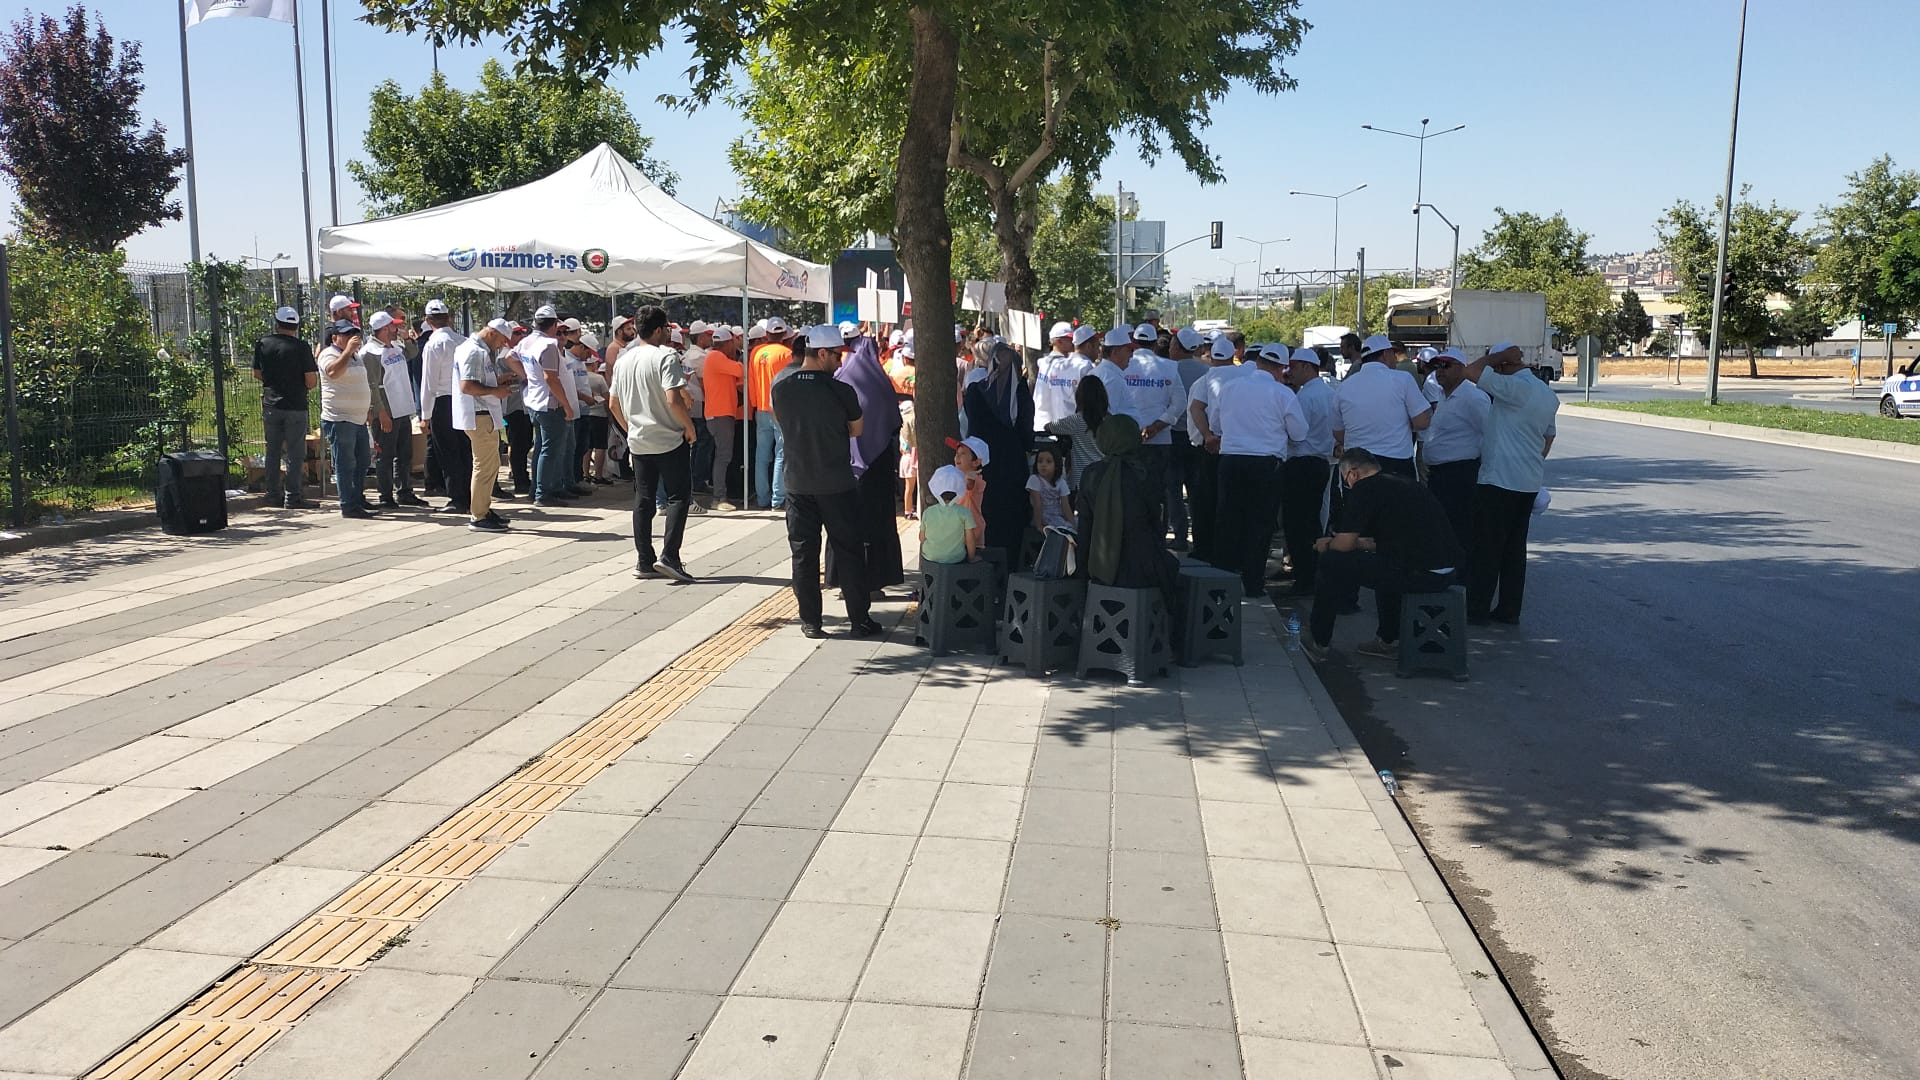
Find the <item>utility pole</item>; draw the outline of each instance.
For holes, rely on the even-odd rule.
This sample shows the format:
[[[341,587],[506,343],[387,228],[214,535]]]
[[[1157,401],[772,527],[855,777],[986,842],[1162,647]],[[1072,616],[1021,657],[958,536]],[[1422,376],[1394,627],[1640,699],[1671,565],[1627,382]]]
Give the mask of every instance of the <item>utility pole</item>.
[[[1123,182],[1116,181],[1116,192],[1114,222],[1114,252],[1115,312],[1114,325],[1118,326],[1125,322],[1125,308],[1123,274],[1123,244],[1124,240],[1123,217],[1125,192]]]
[[[1722,346],[1722,321],[1727,282],[1727,269],[1731,210],[1734,188],[1738,119],[1747,7],[1746,0],[1742,0],[1736,56],[1736,66],[1725,185],[1721,212],[1707,377],[1706,404],[1717,405],[1718,371]]]

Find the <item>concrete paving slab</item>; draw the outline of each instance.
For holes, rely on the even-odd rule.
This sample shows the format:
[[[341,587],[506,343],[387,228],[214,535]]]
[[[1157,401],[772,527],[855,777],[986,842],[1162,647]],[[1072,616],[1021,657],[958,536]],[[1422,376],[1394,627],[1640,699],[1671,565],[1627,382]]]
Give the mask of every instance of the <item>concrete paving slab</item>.
[[[196,858],[265,864],[279,858],[323,833],[366,805],[365,800],[301,795],[290,795],[279,799],[197,846],[191,854]]]
[[[1327,943],[1308,940],[1229,933],[1224,935],[1235,1013],[1242,1033],[1283,1038],[1364,1046],[1364,1038],[1350,989],[1334,948]]]
[[[639,819],[631,816],[558,811],[548,815],[480,872],[481,877],[573,882],[581,882],[618,842],[627,835]]]
[[[1287,1040],[1247,1034],[1240,1037],[1246,1080],[1290,1080],[1310,1076],[1316,1080],[1379,1080],[1372,1055],[1366,1048],[1295,1040]],[[1392,1080],[1408,1080],[1395,1072]]]
[[[724,1001],[680,1076],[682,1080],[777,1080],[816,1075],[821,1067],[846,1008],[844,1003],[732,996]]]
[[[1168,852],[1196,852],[1205,849],[1197,799],[1186,797],[1119,793],[1114,796],[1114,848]]]
[[[247,957],[267,946],[311,913],[357,882],[363,876],[357,871],[278,865],[265,868],[221,893],[149,941],[149,948]]]
[[[921,833],[942,785],[938,781],[894,778],[868,775],[859,780],[832,825],[835,831],[875,833],[916,836]]]
[[[713,996],[615,988],[603,992],[539,1070],[539,1080],[596,1080],[613,1075],[628,1080],[670,1080],[678,1074],[721,1002]]]
[[[269,1080],[377,1080],[474,988],[474,978],[382,969],[364,971],[340,986],[294,1027],[249,1061],[244,1071]]]
[[[21,939],[122,886],[129,881],[155,869],[158,860],[109,853],[83,851],[57,854],[56,860],[0,888],[0,938]]]
[[[234,957],[137,949],[125,953],[0,1032],[0,1062],[27,1071],[73,1076],[84,1072],[222,976],[239,961]]]
[[[195,855],[172,860],[155,860],[151,870],[40,931],[38,937],[54,940],[110,945],[125,948],[141,942],[242,882],[260,868],[256,864],[206,860]]]
[[[1159,1080],[1170,1077],[1235,1076],[1241,1071],[1241,1057],[1237,1039],[1231,1032],[1198,1028],[1160,1027],[1128,1023],[1114,1023],[1109,1031],[1110,1080]]]
[[[1286,809],[1279,804],[1201,801],[1200,809],[1205,835],[1205,849],[1210,856],[1293,861],[1305,861],[1293,834],[1292,821]]]
[[[553,910],[493,969],[491,977],[562,983],[593,987],[603,987],[674,900],[673,894],[581,885]]]
[[[940,793],[924,829],[927,835],[1010,841],[1015,838],[1025,797],[1025,788],[1014,785],[986,785],[948,782],[940,785]]]
[[[773,901],[725,897],[689,896],[676,903],[654,927],[612,979],[613,986],[723,994],[739,972],[780,905]]]
[[[1214,893],[1210,887],[1207,861],[1202,855],[1119,849],[1112,853],[1112,914],[1123,926],[1139,923],[1217,930]]]
[[[80,803],[98,792],[100,784],[64,783],[41,780],[23,783],[0,796],[0,837]]]
[[[656,812],[667,816],[712,818],[721,820],[738,821],[774,777],[773,769],[722,766],[708,763],[694,768],[659,805]]]
[[[587,878],[589,884],[679,892],[692,881],[708,858],[734,827],[731,822],[710,819],[651,816],[641,820],[606,856]]]
[[[743,825],[734,828],[687,888],[687,893],[778,900],[784,899],[812,856],[823,835],[821,831]]]
[[[1400,869],[1399,855],[1393,850],[1372,811],[1348,810],[1290,806],[1288,810],[1307,863],[1326,866],[1355,866],[1386,870]]]
[[[394,1080],[444,1080],[449,1077],[527,1077],[589,1005],[590,993],[580,987],[483,979],[386,1074]]]
[[[1341,943],[1439,951],[1445,948],[1432,920],[1405,872],[1365,868],[1316,866],[1311,872],[1332,930],[1332,939]]]
[[[1027,794],[1020,832],[1020,842],[1108,848],[1111,842],[1112,796],[1106,792],[1034,787]]]
[[[13,943],[0,952],[0,1029],[41,1005],[93,971],[119,956],[123,949],[116,946],[35,939]]]
[[[492,970],[570,891],[571,885],[552,882],[481,878],[466,882],[415,927],[404,944],[381,959],[381,967],[478,978]]]
[[[850,1006],[827,1063],[822,1080],[955,1080],[960,1074],[973,1021],[972,1011],[857,1001]]]
[[[887,915],[887,908],[869,905],[829,904],[794,901],[783,904],[733,984],[732,993],[752,996],[843,1000],[851,999]]]
[[[1110,1016],[1116,1021],[1132,1021],[1150,1024],[1209,1027],[1233,1031],[1234,1019],[1220,934],[1202,930],[1122,922],[1113,942]]]
[[[1301,937],[1324,941],[1332,940],[1312,878],[1304,864],[1278,861],[1216,858],[1209,860],[1221,928],[1226,932]]]
[[[117,787],[104,790],[66,808],[53,813],[6,835],[4,841],[9,847],[42,848],[56,845],[70,849],[81,848],[191,795],[187,789]]]
[[[888,905],[893,901],[914,849],[915,841],[910,837],[875,834],[828,832],[790,895],[792,899],[828,903],[854,903]]]
[[[932,836],[922,836],[895,901],[900,907],[995,913],[1000,911],[1013,845],[1000,841]]]
[[[972,1009],[977,1001],[994,929],[994,915],[980,912],[918,910],[895,906],[891,911],[855,996],[859,1001],[877,1001]]]
[[[0,886],[3,886],[40,868],[60,858],[65,853],[57,851],[0,847]]]
[[[381,801],[366,806],[286,856],[284,861],[290,865],[371,872],[455,813],[455,807],[415,803],[400,803]]]
[[[1500,1053],[1451,960],[1446,954],[1360,946],[1338,947],[1373,1046],[1467,1056],[1497,1057]]]
[[[981,1003],[982,1010],[1070,1015],[1099,1019],[1104,1013],[1107,931],[1094,922],[1018,914],[1004,914],[997,927]]]
[[[990,1009],[980,1012],[966,1076],[968,1080],[1101,1080],[1104,1076],[1103,1025],[1097,1018],[997,1011]]]

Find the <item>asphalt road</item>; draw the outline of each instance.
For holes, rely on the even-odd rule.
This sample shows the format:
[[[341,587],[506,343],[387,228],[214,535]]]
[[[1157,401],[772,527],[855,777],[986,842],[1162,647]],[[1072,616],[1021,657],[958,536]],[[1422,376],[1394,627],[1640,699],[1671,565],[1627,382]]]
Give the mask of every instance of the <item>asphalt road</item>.
[[[1378,767],[1393,768],[1403,783],[1403,805],[1569,1078],[1920,1078],[1920,606],[1920,466],[1593,421],[1564,419],[1549,470],[1553,510],[1537,519],[1523,626],[1482,631],[1469,684],[1393,678],[1386,664],[1352,655],[1321,670]],[[1337,648],[1371,635],[1370,613],[1341,620]]]
[[[1880,379],[1876,370],[1868,380],[1850,391],[1846,379],[1766,377],[1758,381],[1731,377],[1722,378],[1719,387],[1722,401],[1744,404],[1784,404],[1824,411],[1876,414],[1878,407]],[[1592,398],[1597,401],[1701,400],[1705,391],[1705,377],[1689,373],[1680,386],[1652,376],[1603,376]],[[1583,395],[1569,380],[1554,383],[1563,400],[1578,402]]]

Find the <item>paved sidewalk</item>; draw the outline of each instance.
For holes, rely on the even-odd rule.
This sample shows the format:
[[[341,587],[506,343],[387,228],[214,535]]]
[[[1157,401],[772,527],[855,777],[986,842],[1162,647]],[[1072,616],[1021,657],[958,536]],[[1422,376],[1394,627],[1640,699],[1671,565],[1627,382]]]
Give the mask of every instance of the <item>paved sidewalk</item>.
[[[690,529],[687,565],[708,579],[688,588],[633,579],[623,511],[580,508],[494,538],[421,517],[368,523],[252,517],[212,542],[138,535],[0,569],[0,1077],[444,1077],[1095,1078],[1219,1076],[1462,1080],[1551,1074],[1501,985],[1313,678],[1292,660],[1270,604],[1248,606],[1248,664],[1191,668],[1149,688],[1027,678],[974,657],[931,660],[903,626],[882,642],[806,641],[791,623],[781,525],[761,515],[707,516]],[[897,599],[875,610],[889,624],[906,612]]]

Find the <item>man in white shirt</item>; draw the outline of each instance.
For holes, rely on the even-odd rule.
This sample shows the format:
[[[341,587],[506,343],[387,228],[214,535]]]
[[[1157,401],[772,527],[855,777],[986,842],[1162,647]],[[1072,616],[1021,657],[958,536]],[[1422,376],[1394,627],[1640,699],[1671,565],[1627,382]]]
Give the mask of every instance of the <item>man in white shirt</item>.
[[[584,326],[576,317],[561,320],[556,333],[562,355],[561,380],[572,406],[571,418],[566,426],[565,476],[562,491],[574,497],[585,497],[593,492],[585,483],[582,459],[588,441],[586,414],[586,395],[589,373],[585,364],[595,349],[585,340]]]
[[[368,336],[359,353],[374,389],[376,424],[370,432],[374,451],[375,476],[382,509],[428,505],[414,493],[411,477],[413,450],[412,422],[416,411],[413,388],[400,335],[403,325],[386,311],[376,311],[367,321]]]
[[[1230,392],[1222,395],[1212,414],[1219,454],[1214,553],[1219,567],[1240,573],[1246,597],[1264,596],[1266,566],[1280,502],[1280,472],[1290,439],[1304,439],[1309,431],[1292,391],[1281,379],[1290,362],[1290,351],[1283,345],[1265,345],[1251,351],[1255,369],[1232,383]]]
[[[1491,398],[1472,513],[1473,543],[1469,550],[1468,621],[1518,623],[1524,591],[1527,540],[1533,506],[1544,483],[1544,464],[1556,437],[1557,395],[1527,369],[1520,348],[1503,342],[1481,359],[1466,366],[1465,375]]]
[[[680,358],[687,383],[686,388],[697,439],[690,452],[694,494],[711,492],[710,478],[714,453],[714,442],[707,425],[704,364],[712,346],[714,326],[698,319],[687,327],[685,334],[686,345]]]
[[[1080,379],[1090,372],[1092,364],[1075,350],[1076,329],[1066,322],[1057,322],[1050,329],[1051,352],[1040,358],[1037,364],[1034,388],[1034,421],[1036,430],[1045,431],[1048,423],[1074,413],[1074,393]],[[1091,337],[1094,332],[1089,328],[1083,328]]]
[[[451,314],[444,300],[427,301],[424,309],[430,333],[422,350],[421,415],[429,418],[431,452],[438,463],[449,501],[439,511],[465,515],[469,513],[469,499],[464,480],[472,471],[470,444],[466,437],[453,426],[454,354],[466,338],[451,328]]]
[[[697,439],[680,351],[671,347],[667,313],[657,306],[643,307],[637,315],[639,339],[624,349],[611,380],[609,408],[628,433],[628,448],[635,472],[633,522],[637,577],[650,577],[658,572],[684,584],[694,580],[682,563],[681,550],[691,493],[691,448]],[[661,546],[656,559],[652,531],[659,488],[666,492],[666,512]]]
[[[1346,447],[1366,449],[1380,461],[1382,471],[1414,479],[1414,432],[1425,430],[1432,420],[1432,408],[1411,374],[1397,369],[1391,363],[1393,345],[1385,335],[1369,336],[1361,346],[1361,362],[1339,384],[1336,394],[1335,457]]]
[[[453,403],[453,426],[468,438],[473,464],[469,480],[470,530],[498,533],[507,530],[507,521],[490,507],[498,475],[500,434],[506,400],[513,388],[500,382],[494,354],[510,340],[513,328],[505,320],[496,318],[483,327],[474,338],[463,341],[456,351]],[[450,489],[455,481],[449,476]]]
[[[1289,440],[1288,455],[1281,472],[1281,522],[1292,571],[1295,595],[1312,595],[1320,556],[1315,543],[1325,532],[1326,522],[1323,512],[1327,502],[1334,439],[1335,391],[1321,375],[1321,359],[1313,349],[1292,349],[1287,377],[1308,430],[1304,438]]]
[[[1171,429],[1186,408],[1187,398],[1176,367],[1151,351],[1159,329],[1150,323],[1141,323],[1129,333],[1123,326],[1108,334],[1108,357],[1096,370],[1108,390],[1112,411],[1132,417],[1142,427],[1142,460],[1147,466],[1153,491],[1166,517],[1177,513],[1184,524],[1185,508],[1177,488],[1177,475],[1170,480]],[[1127,348],[1113,347],[1114,340],[1123,340]]]
[[[373,412],[373,391],[364,363],[359,359],[360,331],[353,323],[340,319],[328,327],[329,343],[317,357],[321,393],[321,431],[329,443],[338,490],[338,503],[343,517],[364,520],[374,516],[366,505],[363,482],[370,463],[369,425]]]
[[[569,426],[576,415],[571,393],[563,377],[564,363],[559,342],[553,335],[560,329],[557,313],[551,305],[544,305],[535,312],[535,329],[514,348],[527,377],[523,395],[535,432],[532,467],[536,507],[560,507],[571,495],[566,462]]]
[[[1189,386],[1188,424],[1195,451],[1189,483],[1192,498],[1191,517],[1194,558],[1216,565],[1221,555],[1216,527],[1220,441],[1215,434],[1212,423],[1223,385],[1244,374],[1255,373],[1254,369],[1237,364],[1237,346],[1225,335],[1216,335],[1209,344],[1207,355],[1212,365]]]
[[[1431,371],[1425,388],[1427,397],[1436,403],[1432,423],[1420,434],[1428,487],[1445,511],[1462,550],[1471,550],[1471,510],[1479,473],[1484,429],[1491,406],[1491,398],[1466,376],[1466,356],[1457,348],[1448,348],[1422,361]]]

